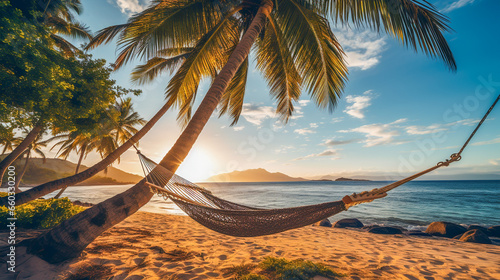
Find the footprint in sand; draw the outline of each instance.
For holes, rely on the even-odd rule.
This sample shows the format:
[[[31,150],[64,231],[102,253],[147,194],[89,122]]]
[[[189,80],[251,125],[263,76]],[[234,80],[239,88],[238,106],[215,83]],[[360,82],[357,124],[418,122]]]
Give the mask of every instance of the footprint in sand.
[[[437,260],[430,260],[430,263],[434,265],[442,265],[445,263],[443,261]]]

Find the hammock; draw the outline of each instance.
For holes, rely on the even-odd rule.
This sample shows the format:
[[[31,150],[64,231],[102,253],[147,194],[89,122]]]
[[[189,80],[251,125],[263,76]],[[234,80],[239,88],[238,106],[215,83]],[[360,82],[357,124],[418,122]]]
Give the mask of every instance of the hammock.
[[[312,205],[288,208],[274,209],[265,209],[250,207],[225,200],[215,196],[210,191],[191,182],[173,173],[145,156],[137,150],[146,179],[146,184],[150,187],[151,191],[161,196],[166,200],[171,199],[179,208],[196,221],[204,226],[217,232],[232,236],[245,237],[268,235],[313,224],[343,211],[355,205],[375,200],[386,196],[388,191],[441,167],[446,166],[461,159],[461,154],[500,98],[500,94],[478,124],[458,153],[451,154],[450,158],[432,167],[403,179],[385,186],[381,188],[345,196],[342,200]]]

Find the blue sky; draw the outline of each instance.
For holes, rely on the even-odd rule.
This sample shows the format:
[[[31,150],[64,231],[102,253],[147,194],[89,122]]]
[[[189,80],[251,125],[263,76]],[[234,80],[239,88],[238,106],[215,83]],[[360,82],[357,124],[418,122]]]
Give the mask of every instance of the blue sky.
[[[211,175],[250,168],[264,168],[273,172],[282,172],[292,176],[319,178],[325,175],[362,177],[376,179],[393,179],[431,166],[455,153],[500,91],[500,78],[498,45],[500,41],[498,15],[500,0],[440,0],[431,2],[450,18],[454,32],[445,35],[457,60],[458,70],[455,74],[447,70],[443,63],[407,49],[393,38],[367,30],[359,30],[336,26],[333,30],[347,52],[350,74],[344,94],[333,114],[317,108],[304,93],[292,120],[285,126],[278,122],[274,115],[274,105],[262,76],[255,68],[249,75],[243,113],[239,123],[231,128],[229,118],[212,117],[191,153],[177,173],[191,180],[201,181]],[[477,178],[468,174],[494,174],[500,178],[500,108],[495,109],[471,145],[463,154],[463,160],[424,179]],[[110,25],[124,23],[130,14],[140,11],[148,5],[145,1],[131,0],[84,0],[84,14],[79,18],[95,32]],[[130,83],[130,73],[137,60],[115,73],[113,77],[122,86],[143,89],[143,96],[133,98],[136,110],[148,120],[164,103],[164,89],[170,77],[166,74],[150,85],[137,86]],[[166,115],[140,143],[142,152],[159,161],[172,145],[181,131],[175,120],[176,112],[172,111]],[[134,152],[129,150],[116,167],[139,174],[141,168]],[[95,57],[104,58],[111,63],[117,57],[114,43],[97,48],[91,52]],[[89,156],[84,163],[91,164],[97,160],[97,156]],[[209,87],[205,82],[199,89],[203,95]],[[494,175],[486,175],[482,178],[494,178]],[[76,162],[76,155],[69,159]]]

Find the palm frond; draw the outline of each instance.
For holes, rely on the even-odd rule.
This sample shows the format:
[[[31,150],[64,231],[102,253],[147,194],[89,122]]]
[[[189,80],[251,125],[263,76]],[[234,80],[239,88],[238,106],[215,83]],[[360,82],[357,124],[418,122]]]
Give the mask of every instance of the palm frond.
[[[283,121],[287,122],[294,110],[293,103],[299,100],[301,92],[300,86],[302,81],[294,62],[289,47],[284,38],[283,34],[274,18],[270,17],[264,36],[258,43],[257,54],[257,68],[262,71],[270,87],[270,92],[277,101],[277,107],[276,111]]]
[[[197,0],[193,1],[183,0],[167,1],[155,0],[151,7],[136,15],[130,18],[128,25],[123,31],[118,41],[120,53],[115,63],[117,69],[138,55],[141,59],[148,59],[156,55],[158,51],[166,48],[189,47],[220,21],[222,17],[222,13],[212,1],[205,1]]]
[[[191,107],[195,100],[197,90],[200,82],[203,78],[216,76],[217,72],[227,59],[227,54],[239,40],[239,32],[236,19],[229,14],[220,21],[217,25],[198,41],[190,55],[186,57],[184,62],[169,82],[166,92],[168,100],[179,107],[178,119],[185,124],[189,121],[191,114]]]
[[[133,71],[131,76],[131,80],[139,84],[144,84],[153,80],[165,71],[169,71],[171,75],[176,71],[189,55],[189,53],[185,53],[172,57],[168,58],[158,57],[154,57],[150,59],[144,64],[136,66]]]
[[[64,54],[66,56],[73,56],[75,52],[76,53],[81,52],[78,48],[71,44],[70,42],[59,36],[54,34],[50,34],[50,36],[57,48],[61,50]]]
[[[248,72],[249,62],[247,57],[243,62],[232,79],[228,87],[224,93],[219,104],[220,116],[228,112],[232,119],[231,126],[235,125],[238,121],[242,111],[245,92]]]
[[[410,47],[416,51],[420,50],[429,56],[443,60],[447,67],[452,71],[456,71],[456,62],[449,46],[442,32],[452,31],[448,25],[449,21],[447,17],[439,13],[433,5],[426,1],[408,0],[323,0],[321,1],[315,1],[318,7],[328,12],[335,20],[344,24],[348,24],[351,22],[357,26],[367,26],[378,31],[382,28],[390,35],[398,39],[406,46]]]
[[[276,20],[278,24],[283,32],[283,36],[288,43],[294,60],[299,73],[303,80],[303,84],[310,94],[313,101],[321,108],[327,108],[331,111],[336,107],[337,101],[341,94],[347,77],[347,69],[344,59],[344,53],[340,45],[333,34],[327,20],[314,11],[314,7],[302,0],[281,0],[279,3],[279,9],[276,10]]]
[[[102,44],[106,44],[113,40],[116,36],[121,34],[130,24],[126,23],[127,24],[123,24],[111,26],[105,28],[99,31],[98,32],[87,45],[85,48],[87,50],[92,49]]]

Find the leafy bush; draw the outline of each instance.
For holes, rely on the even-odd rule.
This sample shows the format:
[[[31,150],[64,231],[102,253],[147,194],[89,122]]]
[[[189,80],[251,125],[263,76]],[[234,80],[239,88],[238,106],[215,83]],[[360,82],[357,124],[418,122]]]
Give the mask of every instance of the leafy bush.
[[[320,263],[316,263],[300,259],[291,261],[281,258],[268,257],[260,263],[260,266],[264,271],[269,272],[275,275],[275,279],[290,280],[308,280],[318,275],[331,278],[339,277],[344,276],[335,272],[325,265]]]
[[[63,221],[84,210],[84,207],[73,205],[71,201],[67,198],[61,198],[59,199],[48,199],[44,200],[40,199],[32,201],[28,203],[16,207],[15,211],[16,223],[17,227],[32,229],[49,228],[56,226]],[[6,219],[11,217],[8,208],[3,205],[0,209],[0,227],[5,228],[9,221]],[[0,193],[0,196],[6,196],[6,193]]]
[[[247,274],[238,278],[238,280],[268,280],[270,279],[266,277],[258,274],[252,273],[248,273],[250,274]]]
[[[327,277],[330,279],[337,279],[337,277],[343,277],[344,275],[335,272],[325,265],[320,263],[316,263],[300,259],[291,261],[284,258],[267,257],[258,266],[251,264],[243,264],[226,268],[222,270],[224,277],[233,277],[230,279],[241,280],[311,280],[316,276],[322,276]]]

